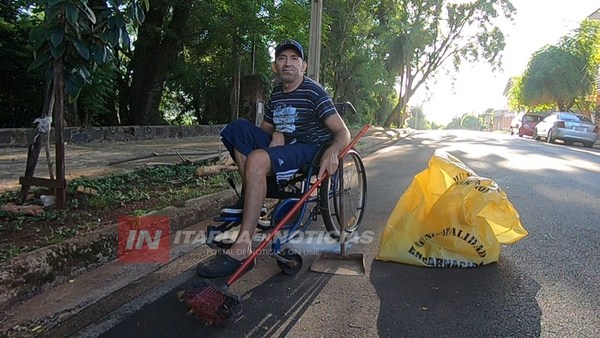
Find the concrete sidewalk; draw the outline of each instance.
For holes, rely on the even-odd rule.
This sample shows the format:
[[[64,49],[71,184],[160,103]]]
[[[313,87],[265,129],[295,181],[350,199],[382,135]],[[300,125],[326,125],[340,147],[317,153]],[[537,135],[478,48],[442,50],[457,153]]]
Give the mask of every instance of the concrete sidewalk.
[[[90,177],[95,177],[128,172],[138,167],[142,167],[151,162],[158,162],[177,163],[182,160],[175,153],[188,154],[182,157],[192,158],[201,156],[206,153],[214,153],[225,150],[217,135],[195,137],[178,139],[166,139],[130,142],[91,143],[85,144],[66,144],[65,149],[65,165],[67,181],[83,176]],[[0,193],[19,188],[19,177],[24,175],[27,158],[27,150],[24,146],[16,148],[0,148]],[[45,152],[42,151],[36,168],[35,177],[49,178],[49,172]],[[111,163],[148,155],[152,157],[144,159],[129,161],[111,165]],[[54,161],[54,146],[50,146],[51,160]],[[173,154],[170,156],[152,156],[154,152],[161,154]]]
[[[116,258],[117,233],[118,227],[116,222],[102,229],[15,257],[11,261],[0,265],[0,311],[5,313],[0,319],[0,336],[10,331],[16,326],[23,328],[45,322],[51,326],[59,322],[47,323],[47,317],[67,317],[83,309],[101,297],[90,299],[90,289],[68,284],[71,280],[83,278],[83,274],[90,270],[111,262]],[[83,176],[94,177],[125,172],[144,166],[150,162],[181,162],[179,156],[152,157],[110,165],[111,162],[157,153],[198,153],[198,155],[187,155],[182,157],[198,157],[202,153],[216,153],[224,149],[217,135],[199,137],[123,143],[102,143],[66,146],[66,164],[68,180]],[[181,207],[171,206],[151,213],[169,216],[171,232],[192,226],[196,226],[204,220],[210,219],[221,206],[233,202],[236,193],[229,189],[188,201]],[[26,156],[26,148],[0,148],[0,180],[3,191],[19,188],[18,179],[23,173]],[[372,127],[356,146],[359,153],[367,154],[390,144],[408,134],[407,130],[387,130]],[[120,277],[112,276],[107,279],[135,276],[134,280],[157,269],[159,265],[140,272],[121,271]],[[48,171],[44,155],[40,157],[36,173],[40,177],[48,177]],[[68,290],[69,301],[65,303],[61,297],[50,291],[58,287]],[[95,283],[100,290],[102,283]]]

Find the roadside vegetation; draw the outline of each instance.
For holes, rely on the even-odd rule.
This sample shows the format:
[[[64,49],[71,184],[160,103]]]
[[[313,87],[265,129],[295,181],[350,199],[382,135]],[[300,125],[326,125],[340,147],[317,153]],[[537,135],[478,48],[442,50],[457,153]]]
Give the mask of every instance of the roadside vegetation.
[[[65,120],[69,126],[146,125],[157,124],[210,124],[225,123],[238,116],[243,116],[248,105],[238,94],[249,84],[257,84],[264,95],[269,93],[273,74],[270,67],[272,47],[285,38],[294,38],[308,48],[312,1],[290,0],[281,1],[263,0],[210,1],[102,0],[90,3],[73,0],[9,1],[0,13],[0,63],[6,65],[3,76],[12,80],[0,85],[0,102],[7,110],[0,118],[0,127],[30,127],[34,119],[49,111],[43,107],[52,93],[43,84],[56,80],[50,75],[55,67],[62,65],[65,69],[64,84],[66,96]],[[408,107],[413,95],[436,77],[459,70],[461,64],[480,61],[498,68],[504,46],[504,35],[498,24],[514,16],[515,8],[509,0],[454,2],[445,0],[409,1],[363,1],[332,0],[323,2],[322,39],[320,82],[329,90],[335,102],[351,101],[360,113],[361,122],[387,127],[402,127],[408,118]]]
[[[600,113],[598,105],[600,101],[596,80],[600,69],[600,20],[584,20],[579,27],[565,35],[555,44],[546,45],[533,54],[526,69],[521,75],[514,77],[507,86],[507,93],[509,106],[512,110],[532,112],[570,111],[579,112],[600,121]]]
[[[89,178],[83,177],[70,181],[68,185],[68,200],[66,208],[59,210],[52,207],[44,208],[43,212],[35,216],[9,213],[0,211],[0,262],[4,262],[17,255],[45,246],[57,243],[116,222],[119,217],[133,215],[141,216],[148,212],[168,206],[181,206],[187,200],[229,188],[228,178],[239,183],[239,175],[235,173],[225,173],[204,177],[197,177],[195,171],[202,163],[138,169],[128,173],[97,178]],[[0,195],[0,205],[16,201],[17,192],[8,192]],[[49,193],[41,188],[33,192],[31,203],[41,205],[40,195]],[[86,192],[77,191],[79,187],[86,187]]]

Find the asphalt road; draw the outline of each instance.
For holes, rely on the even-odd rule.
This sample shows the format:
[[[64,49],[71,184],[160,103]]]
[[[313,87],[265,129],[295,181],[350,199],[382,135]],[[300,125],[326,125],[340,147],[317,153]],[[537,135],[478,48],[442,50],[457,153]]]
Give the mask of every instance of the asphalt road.
[[[351,246],[350,251],[365,254],[366,276],[336,276],[314,273],[307,268],[316,256],[305,256],[305,266],[295,277],[283,275],[273,260],[261,256],[257,267],[232,286],[230,290],[244,297],[244,317],[229,327],[211,327],[186,314],[185,306],[177,300],[176,292],[186,287],[193,278],[192,269],[161,282],[161,291],[137,297],[86,327],[80,328],[76,336],[124,337],[129,336],[164,337],[258,337],[270,336],[316,337],[597,337],[600,331],[600,258],[598,254],[600,207],[600,151],[581,147],[542,143],[529,139],[489,133],[444,131],[417,133],[364,158],[368,176],[368,206],[361,230],[374,232],[373,242]],[[379,238],[397,201],[417,173],[424,169],[435,149],[445,150],[456,156],[481,176],[492,178],[506,191],[509,199],[518,211],[529,236],[510,246],[503,246],[499,263],[472,269],[445,269],[425,268],[375,260],[379,245]],[[193,266],[196,255],[182,256],[178,264]],[[203,245],[195,251],[207,250]]]

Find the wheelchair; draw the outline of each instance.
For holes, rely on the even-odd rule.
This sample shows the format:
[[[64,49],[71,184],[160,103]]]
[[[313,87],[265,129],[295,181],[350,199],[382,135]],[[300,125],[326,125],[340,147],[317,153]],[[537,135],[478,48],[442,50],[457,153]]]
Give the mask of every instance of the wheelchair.
[[[303,260],[301,254],[285,246],[306,231],[309,226],[321,216],[326,232],[333,240],[338,241],[342,238],[347,242],[356,234],[364,214],[367,198],[367,185],[365,169],[361,156],[355,149],[350,149],[339,162],[339,167],[343,167],[343,175],[338,175],[339,170],[325,179],[317,189],[279,231],[272,241],[269,255],[276,259],[278,265],[284,274],[293,275],[300,271],[303,265]],[[269,225],[258,223],[257,228],[263,231],[269,231],[279,223],[316,181],[321,157],[328,144],[322,146],[313,160],[304,166],[288,181],[281,185],[276,182],[274,177],[267,177],[267,198],[275,201],[266,216]],[[219,253],[223,253],[233,243],[219,238],[228,231],[240,225],[242,216],[224,217],[219,216],[212,219],[219,224],[207,227],[207,244]],[[343,207],[344,220],[340,219],[340,211]],[[341,228],[339,224],[343,224],[344,236],[341,236]]]

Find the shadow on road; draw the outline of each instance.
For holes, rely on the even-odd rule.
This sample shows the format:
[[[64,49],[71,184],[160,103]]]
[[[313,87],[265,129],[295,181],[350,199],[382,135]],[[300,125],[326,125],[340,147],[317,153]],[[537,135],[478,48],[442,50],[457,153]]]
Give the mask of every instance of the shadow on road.
[[[371,268],[371,281],[381,301],[380,312],[378,318],[378,329],[380,337],[539,337],[541,330],[541,311],[536,300],[539,284],[527,276],[524,271],[502,259],[499,263],[472,269],[440,269],[419,267],[388,262],[374,261]],[[397,269],[389,269],[389,264],[397,264]]]
[[[281,273],[277,273],[261,284],[241,294],[244,299],[243,304],[243,317],[233,325],[223,327],[215,326],[206,326],[203,322],[192,316],[186,315],[187,309],[184,304],[179,302],[177,298],[177,291],[185,289],[191,280],[144,307],[105,333],[100,337],[236,337],[285,336],[313,302],[333,275],[301,273],[295,276],[288,276]]]

